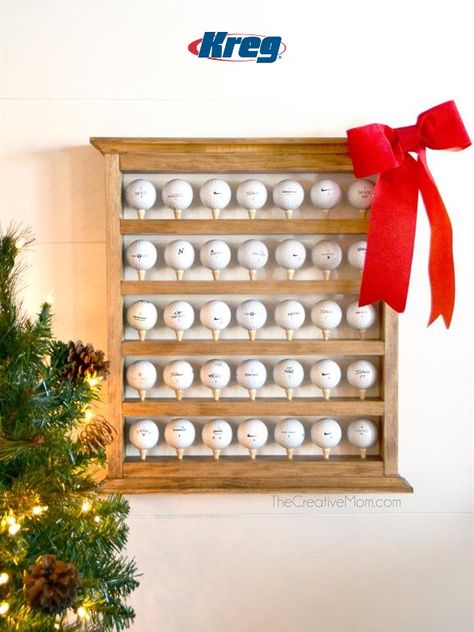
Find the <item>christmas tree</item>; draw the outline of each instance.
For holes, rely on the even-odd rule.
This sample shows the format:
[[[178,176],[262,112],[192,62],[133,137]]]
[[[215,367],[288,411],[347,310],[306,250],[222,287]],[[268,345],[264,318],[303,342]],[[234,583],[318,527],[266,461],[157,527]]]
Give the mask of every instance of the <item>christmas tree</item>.
[[[126,523],[129,508],[125,499],[119,495],[105,496],[100,493],[96,474],[105,464],[105,447],[113,438],[113,430],[106,420],[94,412],[96,403],[100,398],[101,383],[107,376],[108,366],[103,353],[79,342],[66,344],[53,338],[51,326],[51,306],[45,302],[34,320],[25,314],[18,299],[18,283],[23,272],[19,253],[33,241],[28,231],[12,228],[0,238],[0,630],[24,632],[46,632],[59,630],[103,632],[128,628],[135,614],[126,602],[127,596],[137,587],[135,563],[123,555],[128,530]]]

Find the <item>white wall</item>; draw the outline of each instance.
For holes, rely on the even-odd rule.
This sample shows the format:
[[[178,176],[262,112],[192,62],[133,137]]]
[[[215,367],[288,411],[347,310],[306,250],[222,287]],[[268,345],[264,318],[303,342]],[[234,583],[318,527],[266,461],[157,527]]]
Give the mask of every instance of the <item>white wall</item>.
[[[80,337],[101,346],[106,345],[103,159],[88,143],[89,136],[339,136],[350,126],[376,121],[399,125],[411,124],[418,112],[453,97],[473,134],[473,20],[471,3],[460,0],[448,2],[343,2],[265,1],[77,0],[2,0],[2,131],[1,208],[2,226],[12,219],[32,224],[37,235],[24,301],[33,310],[52,288],[55,294],[56,334],[66,339]],[[133,600],[138,614],[133,631],[265,631],[402,632],[472,631],[471,415],[473,157],[471,149],[462,153],[430,152],[429,160],[454,223],[457,272],[457,308],[449,333],[438,323],[426,330],[429,307],[427,264],[428,230],[423,210],[420,217],[408,313],[400,319],[400,469],[416,489],[414,495],[401,497],[401,506],[383,509],[354,508],[276,509],[270,496],[145,496],[131,498],[130,546],[144,575]],[[283,59],[272,65],[222,64],[195,59],[185,48],[207,28],[282,35],[289,48]]]

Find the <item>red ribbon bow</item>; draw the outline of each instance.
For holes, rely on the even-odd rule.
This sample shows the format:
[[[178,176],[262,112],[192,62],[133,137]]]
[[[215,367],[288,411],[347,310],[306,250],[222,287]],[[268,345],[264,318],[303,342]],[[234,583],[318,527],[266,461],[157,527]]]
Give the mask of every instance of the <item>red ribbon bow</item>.
[[[455,286],[454,267],[452,249],[452,227],[443,201],[428,167],[426,159],[426,148],[437,149],[461,150],[469,146],[471,142],[454,101],[447,101],[420,114],[415,125],[396,129],[380,124],[372,124],[348,130],[348,143],[356,178],[379,174],[375,187],[369,224],[367,249],[359,304],[364,305],[383,300],[400,313],[405,310],[413,253],[416,223],[418,191],[421,192],[431,228],[429,267],[432,301],[429,325],[441,314],[448,328],[450,324],[454,306]],[[409,152],[418,153],[417,160]]]

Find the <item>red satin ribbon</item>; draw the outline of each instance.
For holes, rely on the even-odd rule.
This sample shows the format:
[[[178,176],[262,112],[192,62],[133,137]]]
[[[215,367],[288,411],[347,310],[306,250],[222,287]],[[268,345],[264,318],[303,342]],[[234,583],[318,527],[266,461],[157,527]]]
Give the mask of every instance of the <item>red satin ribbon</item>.
[[[378,174],[371,209],[366,256],[359,305],[366,305],[382,299],[398,312],[405,311],[411,269],[415,235],[418,193],[421,192],[431,228],[429,275],[431,286],[432,305],[429,325],[441,315],[447,328],[450,324],[454,307],[455,281],[452,248],[452,228],[445,206],[426,162],[426,148],[437,149],[461,150],[469,146],[471,142],[454,101],[448,101],[420,114],[415,125],[393,129],[387,125],[373,124],[348,130],[348,143],[356,178]],[[418,153],[417,160],[408,152]]]

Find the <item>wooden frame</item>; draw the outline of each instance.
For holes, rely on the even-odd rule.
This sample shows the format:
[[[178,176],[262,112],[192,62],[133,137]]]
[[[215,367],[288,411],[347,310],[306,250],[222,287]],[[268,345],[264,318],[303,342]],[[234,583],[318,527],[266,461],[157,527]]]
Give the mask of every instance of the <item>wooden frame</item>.
[[[385,305],[381,308],[382,320],[381,335],[379,340],[301,340],[221,341],[216,345],[203,340],[175,341],[123,341],[122,305],[124,296],[139,294],[167,295],[176,293],[176,283],[168,281],[122,281],[122,240],[124,235],[155,234],[167,235],[210,234],[222,235],[259,233],[276,235],[325,233],[364,234],[367,230],[367,221],[360,219],[269,220],[256,219],[251,222],[231,219],[209,220],[134,220],[122,218],[122,174],[156,172],[194,173],[313,172],[351,173],[352,169],[345,139],[169,139],[91,138],[91,144],[103,153],[106,159],[108,335],[108,355],[111,362],[111,372],[108,382],[108,416],[117,430],[117,438],[108,452],[108,477],[103,488],[109,491],[138,492],[269,492],[277,491],[320,492],[412,492],[412,487],[398,474],[397,383],[397,315]],[[223,399],[218,401],[204,399],[123,401],[123,366],[126,355],[231,355],[238,351],[255,355],[292,355],[324,354],[380,357],[383,367],[381,398],[366,400],[339,398],[329,400],[305,398],[289,401],[275,398],[256,400]],[[379,415],[382,419],[381,455],[362,459],[352,456],[336,456],[325,462],[319,457],[297,457],[293,462],[284,457],[260,456],[254,461],[241,457],[228,457],[215,461],[211,458],[193,457],[179,461],[171,457],[150,458],[145,462],[124,456],[123,417],[161,416],[252,415]],[[327,292],[358,293],[358,282],[352,280],[296,281],[231,281],[233,294],[308,295]],[[179,284],[180,294],[230,294],[226,281],[184,281]]]

